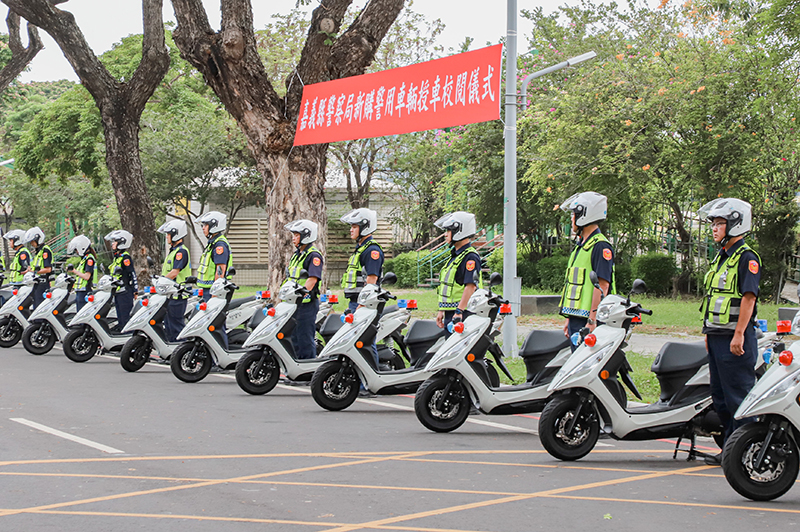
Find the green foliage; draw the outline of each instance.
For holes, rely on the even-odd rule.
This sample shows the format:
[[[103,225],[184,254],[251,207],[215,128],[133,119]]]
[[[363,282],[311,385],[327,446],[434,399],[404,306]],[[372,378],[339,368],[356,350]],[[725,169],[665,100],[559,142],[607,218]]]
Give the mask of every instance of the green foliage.
[[[560,292],[564,289],[565,275],[569,258],[565,256],[554,256],[542,258],[536,263],[536,267],[539,277],[539,284],[543,289],[555,292]]]
[[[615,262],[614,267],[615,282],[618,294],[626,294],[631,290],[633,279],[632,267],[630,263],[624,263],[626,262],[619,263]]]
[[[397,276],[397,281],[396,286],[400,288],[412,288],[417,286],[417,252],[413,251],[401,254],[391,259],[387,259],[384,263],[383,272],[394,272]]]
[[[633,277],[641,279],[646,283],[649,294],[660,296],[668,295],[671,291],[673,278],[677,273],[677,268],[674,256],[653,252],[635,257],[631,264],[631,272]]]
[[[529,260],[530,253],[525,245],[518,244],[517,249],[517,276],[521,278],[523,287],[532,287],[539,286],[540,282],[540,276],[536,261]],[[504,263],[503,248],[499,247],[492,252],[487,259],[484,260],[491,273],[496,272],[503,274]]]

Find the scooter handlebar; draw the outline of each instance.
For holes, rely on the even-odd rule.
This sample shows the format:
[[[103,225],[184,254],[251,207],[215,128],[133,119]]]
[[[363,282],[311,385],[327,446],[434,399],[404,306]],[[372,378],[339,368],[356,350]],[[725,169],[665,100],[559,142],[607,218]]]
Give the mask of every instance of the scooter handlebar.
[[[650,316],[653,314],[653,311],[648,309],[641,308],[637,311],[641,314],[644,314]]]

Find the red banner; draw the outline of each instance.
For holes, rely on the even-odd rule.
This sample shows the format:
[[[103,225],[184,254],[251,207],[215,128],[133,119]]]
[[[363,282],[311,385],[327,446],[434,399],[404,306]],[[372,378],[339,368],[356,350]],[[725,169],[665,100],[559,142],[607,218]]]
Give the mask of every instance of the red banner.
[[[390,70],[304,86],[294,146],[385,136],[467,124],[498,119],[500,115],[500,93],[502,44],[444,58]]]

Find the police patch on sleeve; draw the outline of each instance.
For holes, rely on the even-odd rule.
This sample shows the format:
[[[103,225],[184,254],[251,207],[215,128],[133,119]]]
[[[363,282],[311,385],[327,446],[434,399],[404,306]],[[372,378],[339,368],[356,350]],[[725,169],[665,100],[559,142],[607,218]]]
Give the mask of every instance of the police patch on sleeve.
[[[605,248],[603,251],[603,256],[605,260],[610,261],[612,258],[612,253],[611,249]]]
[[[754,260],[750,260],[748,265],[750,273],[757,274],[759,271],[759,265],[758,261]]]
[[[126,259],[128,258],[124,259],[123,264],[126,266],[130,266],[131,262],[130,259]]]
[[[94,262],[92,259],[88,259],[90,260],[87,260],[87,265],[89,266],[93,266]]]
[[[48,253],[46,252],[43,253],[43,258],[46,259],[48,258]]]
[[[224,247],[220,245],[216,247],[215,252],[219,255],[220,255],[224,253]]]
[[[321,259],[318,257],[314,257],[312,261],[315,266],[320,266],[321,264]]]
[[[377,250],[373,250],[371,253],[371,258],[374,260],[379,260],[380,256],[380,252]]]
[[[475,269],[476,265],[476,261],[472,260],[470,260],[466,262],[466,270],[471,271],[472,271]]]
[[[175,258],[177,260],[181,260],[182,258],[182,252],[177,252]]]

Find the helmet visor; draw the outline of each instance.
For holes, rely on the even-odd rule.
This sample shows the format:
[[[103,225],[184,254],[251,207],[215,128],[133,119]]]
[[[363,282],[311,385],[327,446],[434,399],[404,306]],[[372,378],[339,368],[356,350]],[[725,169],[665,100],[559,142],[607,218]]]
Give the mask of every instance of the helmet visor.
[[[563,202],[560,206],[560,210],[567,212],[572,212],[575,206],[573,204],[580,195],[580,193],[576,193]]]

